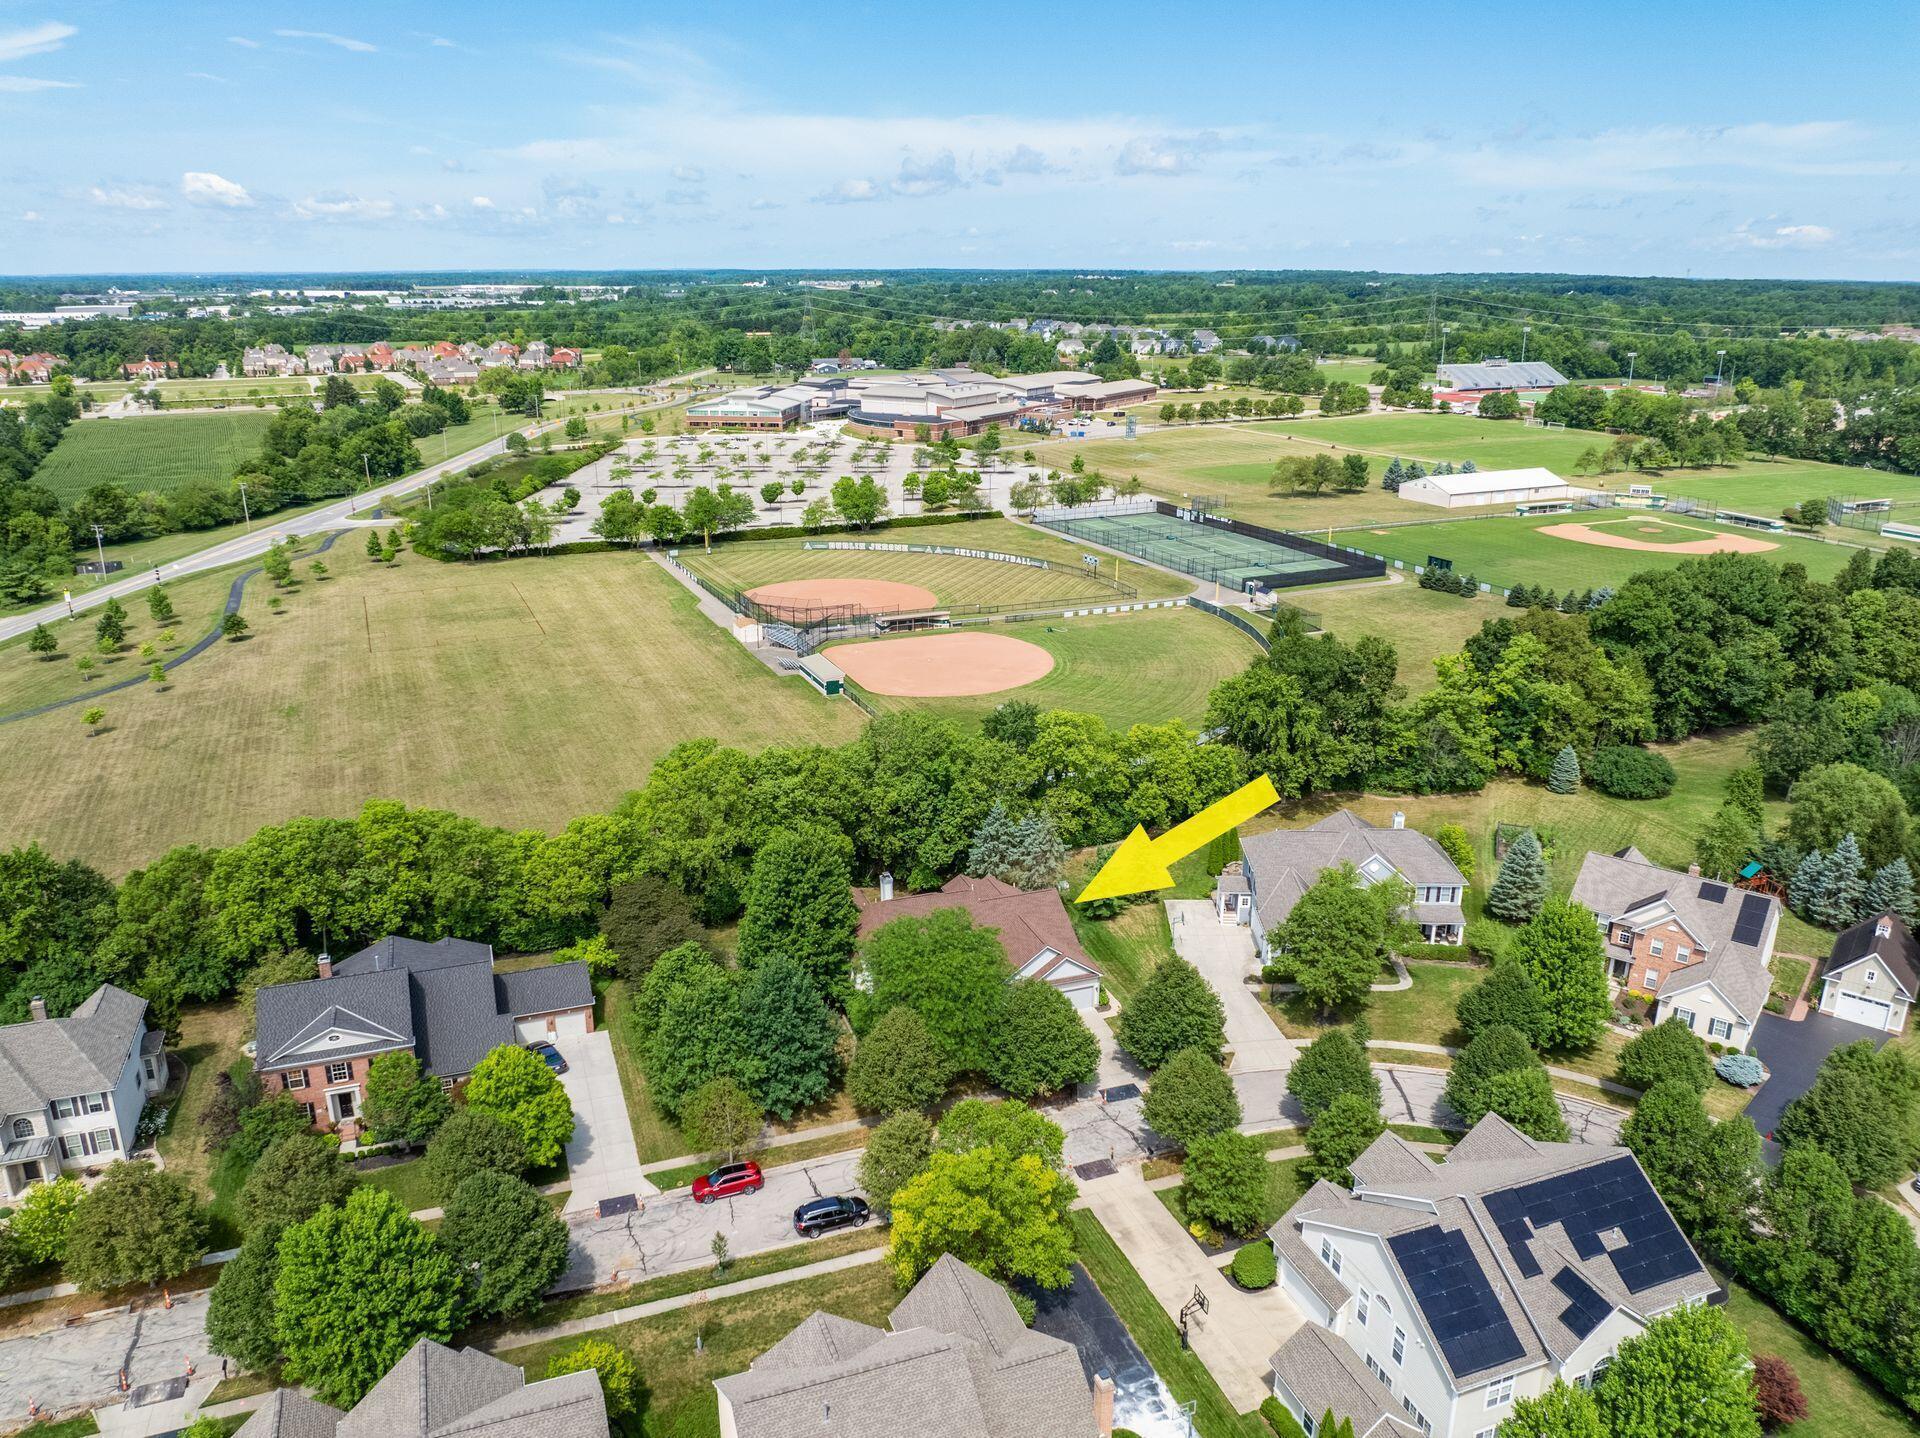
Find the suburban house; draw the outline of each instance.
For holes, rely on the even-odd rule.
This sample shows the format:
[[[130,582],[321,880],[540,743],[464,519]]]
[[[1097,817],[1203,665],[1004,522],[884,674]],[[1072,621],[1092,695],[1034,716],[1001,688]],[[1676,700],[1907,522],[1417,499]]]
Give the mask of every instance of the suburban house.
[[[591,1369],[528,1383],[522,1369],[473,1348],[456,1350],[423,1338],[346,1414],[292,1389],[274,1389],[236,1432],[246,1438],[466,1438],[608,1438],[609,1425],[599,1378]]]
[[[963,908],[978,926],[994,928],[1014,972],[1009,980],[1037,978],[1062,991],[1079,1011],[1096,1009],[1103,974],[1081,947],[1057,889],[1024,890],[992,877],[957,876],[936,892],[896,897],[891,874],[883,874],[879,891],[856,890],[855,899],[861,910],[857,932],[862,939],[884,924],[901,917],[923,917],[940,909]]]
[[[1280,830],[1241,836],[1242,860],[1227,863],[1211,896],[1222,920],[1250,925],[1261,962],[1271,961],[1270,931],[1284,921],[1297,901],[1323,872],[1344,862],[1352,865],[1365,885],[1398,880],[1413,891],[1409,917],[1418,925],[1422,942],[1457,945],[1463,943],[1465,919],[1462,903],[1467,881],[1435,840],[1405,826],[1404,814],[1395,812],[1391,828],[1381,829],[1344,808],[1301,830]]]
[[[63,1170],[95,1169],[127,1156],[134,1146],[138,1120],[147,1099],[165,1088],[167,1071],[162,1032],[145,1024],[147,1001],[111,985],[102,985],[65,1018],[50,1018],[43,1000],[32,998],[29,1021],[0,1027],[0,1190],[0,1201],[14,1201],[32,1184],[58,1177]]]
[[[1782,909],[1777,899],[1702,878],[1696,865],[1684,873],[1654,866],[1634,847],[1611,854],[1587,853],[1570,896],[1593,911],[1603,931],[1610,978],[1619,986],[1655,999],[1650,1017],[1657,1023],[1676,1017],[1706,1040],[1744,1051],[1767,1000],[1771,982],[1769,967]]]
[[[243,351],[242,372],[245,377],[289,376],[305,373],[304,361],[277,342],[257,347],[246,347]]]
[[[408,1052],[451,1093],[496,1046],[545,1040],[559,1042],[593,1029],[593,993],[586,964],[575,962],[514,971],[495,971],[492,946],[449,937],[429,943],[392,935],[336,963],[322,955],[316,979],[263,988],[257,993],[254,1067],[268,1093],[288,1092],[317,1127],[357,1137],[367,1072],[373,1060],[386,1053]]]
[[[1819,1008],[1822,1013],[1887,1032],[1903,1032],[1915,994],[1920,992],[1920,943],[1897,914],[1885,913],[1863,920],[1838,934],[1821,978]]]
[[[1719,1290],[1629,1151],[1614,1146],[1536,1141],[1489,1114],[1438,1164],[1395,1134],[1382,1135],[1354,1162],[1352,1191],[1318,1180],[1271,1229],[1283,1289],[1309,1320],[1271,1356],[1270,1389],[1310,1434],[1327,1409],[1352,1420],[1354,1434],[1491,1438],[1518,1399],[1538,1395],[1557,1379],[1587,1387],[1607,1367],[1619,1345],[1664,1312],[1711,1299]]]
[[[1074,1345],[1027,1329],[1004,1289],[952,1255],[943,1255],[891,1312],[888,1331],[818,1311],[740,1373],[715,1380],[722,1438],[788,1438],[799,1433],[828,1438],[903,1438],[938,1434],[943,1438],[1106,1438],[1113,1431],[1112,1384],[1102,1380],[1091,1386]]]
[[[149,356],[139,361],[123,364],[121,368],[123,377],[130,379],[157,379],[164,378],[178,370],[177,363],[173,361],[155,360]]]

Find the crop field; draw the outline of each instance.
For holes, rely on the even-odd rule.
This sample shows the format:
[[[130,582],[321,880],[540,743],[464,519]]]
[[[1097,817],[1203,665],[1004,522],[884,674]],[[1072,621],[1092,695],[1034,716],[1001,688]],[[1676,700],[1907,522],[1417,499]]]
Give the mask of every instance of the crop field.
[[[1659,521],[1652,516],[1604,510],[1522,517],[1471,518],[1389,528],[1337,531],[1335,540],[1414,566],[1433,556],[1450,559],[1455,569],[1499,586],[1544,585],[1556,590],[1617,585],[1636,572],[1674,566],[1690,556],[1671,550],[1672,544],[1726,534],[1775,544],[1763,557],[1775,562],[1800,561],[1814,578],[1827,578],[1839,572],[1853,551],[1845,546],[1782,534],[1763,534],[1686,517],[1682,534],[1677,520]],[[1569,523],[1591,525],[1596,521],[1650,527],[1655,533],[1630,532],[1625,536],[1657,546],[1647,550],[1605,548],[1568,538],[1538,534],[1540,529]]]
[[[256,453],[272,414],[238,410],[226,414],[161,415],[80,421],[70,425],[33,476],[63,500],[76,499],[93,485],[112,482],[134,493],[150,490],[165,493],[195,480],[225,481],[242,461]]]
[[[754,749],[771,743],[846,742],[865,722],[854,704],[819,696],[800,679],[777,677],[698,612],[692,595],[653,562],[638,554],[605,553],[472,565],[441,564],[407,552],[390,569],[368,563],[352,535],[328,555],[330,577],[314,581],[304,559],[277,615],[257,578],[241,606],[252,632],[242,643],[222,642],[180,669],[168,690],[143,685],[103,698],[104,730],[89,738],[79,705],[5,726],[0,781],[0,848],[35,840],[119,874],[182,842],[226,843],[295,814],[352,815],[371,796],[449,808],[489,823],[556,830],[578,814],[610,808],[674,742],[706,735]],[[143,605],[133,604],[133,641],[148,637]],[[189,634],[185,595],[180,633]]]
[[[990,694],[960,698],[902,698],[862,692],[877,711],[922,708],[965,722],[979,719],[1003,701],[1019,699],[1046,709],[1065,709],[1094,714],[1119,727],[1178,718],[1196,725],[1204,714],[1208,692],[1218,681],[1244,668],[1260,651],[1252,640],[1232,625],[1199,611],[1185,607],[1128,614],[1038,620],[966,630],[1019,639],[1045,648],[1054,658],[1053,672],[1032,683]]]

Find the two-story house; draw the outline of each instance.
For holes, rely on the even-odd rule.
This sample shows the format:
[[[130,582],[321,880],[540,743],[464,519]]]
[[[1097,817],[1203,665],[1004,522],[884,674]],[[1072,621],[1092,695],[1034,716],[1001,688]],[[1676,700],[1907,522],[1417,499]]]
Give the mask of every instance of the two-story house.
[[[1538,1142],[1489,1114],[1439,1164],[1394,1134],[1382,1135],[1352,1166],[1353,1190],[1317,1181],[1271,1229],[1283,1289],[1309,1320],[1271,1356],[1270,1388],[1311,1436],[1326,1410],[1352,1421],[1354,1434],[1492,1438],[1518,1399],[1538,1395],[1556,1380],[1589,1386],[1622,1344],[1663,1313],[1710,1299],[1719,1290],[1629,1151],[1613,1146]]]
[[[1405,826],[1404,813],[1394,813],[1391,828],[1381,829],[1344,808],[1301,830],[1278,830],[1241,837],[1242,860],[1226,864],[1213,892],[1213,903],[1222,920],[1250,924],[1261,962],[1271,961],[1270,931],[1284,921],[1297,901],[1324,871],[1343,862],[1352,864],[1364,885],[1401,881],[1412,891],[1409,918],[1418,925],[1422,942],[1457,945],[1464,941],[1465,918],[1462,905],[1466,879],[1435,840]]]
[[[1603,931],[1610,977],[1617,986],[1652,998],[1654,1023],[1677,1017],[1705,1040],[1744,1051],[1770,990],[1770,962],[1782,908],[1776,899],[1702,877],[1696,865],[1684,873],[1655,866],[1631,846],[1614,854],[1588,853],[1572,890],[1572,898],[1593,911]]]
[[[316,979],[262,988],[256,996],[255,1068],[267,1093],[287,1092],[316,1126],[356,1138],[364,1105],[366,1075],[374,1059],[392,1052],[408,1052],[451,1093],[496,1046],[545,1040],[558,1043],[593,1030],[593,993],[586,964],[577,962],[496,973],[491,945],[446,937],[432,944],[391,935],[339,962],[322,956]]]
[[[147,1099],[166,1086],[163,1034],[145,1023],[147,1001],[110,985],[102,985],[65,1018],[50,1018],[41,998],[31,999],[29,1021],[0,1027],[0,1201],[16,1200],[29,1186],[68,1171],[100,1167],[127,1156],[134,1146],[139,1117]]]
[[[1820,978],[1819,1011],[1844,1020],[1888,1032],[1904,1031],[1915,995],[1920,995],[1920,943],[1897,914],[1883,913],[1869,917],[1839,933]]]

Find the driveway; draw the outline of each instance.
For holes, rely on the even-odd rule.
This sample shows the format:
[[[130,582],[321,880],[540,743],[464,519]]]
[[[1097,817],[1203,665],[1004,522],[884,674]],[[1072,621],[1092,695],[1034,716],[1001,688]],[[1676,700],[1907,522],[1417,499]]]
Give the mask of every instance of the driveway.
[[[1286,1073],[1297,1053],[1296,1045],[1280,1033],[1247,979],[1258,972],[1257,955],[1249,927],[1221,921],[1208,900],[1166,900],[1165,904],[1176,952],[1195,967],[1223,999],[1231,1075],[1271,1072]]]
[[[1889,1035],[1882,1031],[1814,1012],[1796,1023],[1774,1014],[1763,1014],[1756,1026],[1749,1050],[1767,1066],[1769,1076],[1745,1110],[1764,1139],[1769,1140],[1788,1104],[1811,1087],[1822,1062],[1833,1049],[1863,1039],[1882,1045]]]
[[[1387,1122],[1457,1129],[1461,1122],[1443,1100],[1447,1071],[1409,1066],[1374,1064],[1373,1069],[1381,1084],[1383,1113]],[[1555,1092],[1556,1102],[1568,1125],[1572,1142],[1618,1146],[1621,1124],[1628,1114],[1601,1101],[1590,1101]],[[1289,1100],[1288,1109],[1300,1126],[1305,1127],[1304,1117]]]
[[[1070,1286],[1060,1290],[1029,1290],[1038,1303],[1033,1330],[1074,1344],[1089,1385],[1100,1375],[1115,1380],[1115,1426],[1146,1438],[1185,1438],[1187,1427],[1179,1417],[1176,1403],[1106,1298],[1080,1265],[1073,1265]]]
[[[596,1209],[603,1199],[630,1195],[644,1198],[660,1191],[642,1175],[610,1036],[604,1029],[565,1040],[561,1050],[570,1068],[558,1076],[576,1114],[574,1131],[566,1150],[573,1185],[564,1209],[568,1214]]]
[[[170,1311],[156,1301],[135,1312],[114,1312],[84,1322],[0,1341],[0,1425],[26,1421],[30,1399],[46,1413],[113,1402],[118,1398],[118,1374],[124,1365],[132,1387],[183,1376],[190,1358],[201,1377],[218,1375],[221,1360],[210,1352],[205,1332],[206,1294],[178,1298]]]
[[[725,1233],[733,1257],[804,1242],[792,1229],[792,1211],[802,1203],[816,1196],[860,1193],[856,1177],[860,1156],[858,1151],[765,1170],[766,1185],[757,1193],[699,1205],[686,1187],[644,1199],[637,1212],[601,1219],[590,1211],[568,1212],[571,1242],[568,1269],[556,1289],[568,1291],[639,1280],[712,1263],[711,1245],[715,1232]]]

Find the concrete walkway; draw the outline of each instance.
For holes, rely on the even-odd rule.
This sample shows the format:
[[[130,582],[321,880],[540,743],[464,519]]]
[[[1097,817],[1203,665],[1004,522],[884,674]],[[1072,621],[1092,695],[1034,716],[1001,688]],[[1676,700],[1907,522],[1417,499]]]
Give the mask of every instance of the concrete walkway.
[[[1272,1353],[1306,1321],[1278,1286],[1252,1294],[1236,1288],[1213,1264],[1141,1178],[1138,1168],[1125,1168],[1114,1176],[1081,1184],[1082,1204],[1099,1219],[1174,1323],[1197,1288],[1209,1300],[1209,1312],[1192,1316],[1189,1332],[1192,1349],[1201,1358],[1237,1412],[1254,1410],[1268,1393],[1263,1380]]]
[[[563,1211],[573,1213],[596,1209],[602,1199],[631,1195],[644,1198],[661,1192],[641,1171],[610,1036],[604,1029],[566,1041],[567,1072],[558,1075],[575,1112],[575,1127],[566,1151],[573,1186]]]
[[[1547,1070],[1551,1076],[1570,1082],[1586,1085],[1613,1094],[1636,1099],[1641,1096],[1641,1091],[1619,1083],[1557,1066],[1547,1065]],[[1443,1045],[1404,1041],[1370,1040],[1368,1047],[1372,1048],[1429,1054],[1453,1058],[1460,1054],[1460,1049]]]

